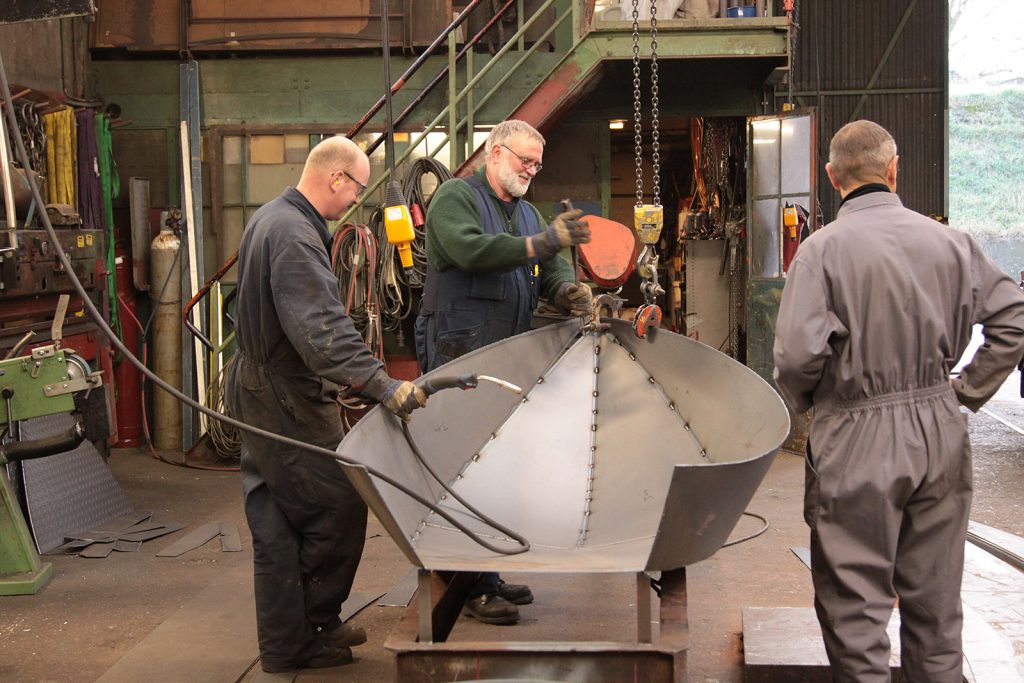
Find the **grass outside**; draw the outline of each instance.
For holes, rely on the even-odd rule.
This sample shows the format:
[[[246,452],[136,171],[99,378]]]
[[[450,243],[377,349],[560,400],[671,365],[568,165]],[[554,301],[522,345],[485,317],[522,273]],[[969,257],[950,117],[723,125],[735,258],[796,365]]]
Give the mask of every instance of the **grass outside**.
[[[1007,90],[999,92],[950,96],[949,170],[950,220],[952,226],[979,236],[1024,238],[1024,90]]]

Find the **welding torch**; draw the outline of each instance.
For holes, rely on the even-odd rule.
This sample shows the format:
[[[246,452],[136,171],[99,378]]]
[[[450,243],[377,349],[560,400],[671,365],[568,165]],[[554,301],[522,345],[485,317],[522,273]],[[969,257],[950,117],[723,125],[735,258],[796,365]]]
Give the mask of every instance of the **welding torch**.
[[[478,387],[481,380],[493,383],[516,394],[523,394],[522,388],[509,382],[490,376],[470,373],[461,375],[423,379],[418,384],[425,394],[429,396],[446,389],[457,388],[466,390]]]

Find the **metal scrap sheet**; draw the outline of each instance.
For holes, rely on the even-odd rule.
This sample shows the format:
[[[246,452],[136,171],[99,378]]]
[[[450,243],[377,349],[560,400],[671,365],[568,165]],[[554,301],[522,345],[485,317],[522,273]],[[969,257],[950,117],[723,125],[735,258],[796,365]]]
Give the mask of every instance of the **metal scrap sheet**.
[[[28,512],[28,520],[40,554],[50,553],[63,544],[66,536],[82,530],[95,528],[132,511],[132,505],[113,477],[105,462],[91,442],[86,440],[70,452],[22,462],[22,478]],[[21,438],[27,440],[44,438],[68,430],[75,422],[70,414],[56,414],[22,421],[21,426]]]

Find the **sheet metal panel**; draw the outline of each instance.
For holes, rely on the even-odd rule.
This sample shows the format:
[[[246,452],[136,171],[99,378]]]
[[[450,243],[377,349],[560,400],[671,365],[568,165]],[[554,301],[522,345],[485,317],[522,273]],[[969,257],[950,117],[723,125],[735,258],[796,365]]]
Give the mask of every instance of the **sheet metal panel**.
[[[900,158],[897,192],[906,207],[927,215],[942,214],[945,206],[946,184],[945,142],[946,96],[942,93],[910,93],[868,96],[859,116],[877,122],[885,127],[895,138]],[[821,135],[820,142],[819,188],[824,188],[819,198],[825,222],[833,221],[839,202],[838,194],[831,189],[824,167],[828,153],[828,145],[834,132],[847,122],[859,97],[854,95],[822,97],[822,106],[819,110]]]
[[[946,209],[946,116],[948,85],[948,3],[907,0],[892,2],[849,3],[838,0],[822,0],[801,3],[794,66],[794,89],[802,104],[819,107],[819,187],[824,188],[819,198],[826,222],[833,218],[839,198],[830,188],[824,168],[830,139],[839,128],[851,119],[864,92],[868,93],[856,117],[874,120],[888,129],[896,139],[901,158],[898,193],[907,207],[926,214],[943,214]],[[908,9],[910,14],[869,92],[867,88]]]
[[[645,341],[635,338],[628,321],[613,321],[610,332],[579,334],[579,321],[567,321],[493,344],[429,373],[436,378],[476,371],[512,381],[527,390],[523,398],[483,384],[473,391],[446,391],[433,395],[424,409],[415,413],[410,426],[420,451],[438,475],[477,508],[531,540],[529,552],[503,556],[479,546],[439,516],[358,467],[346,468],[355,485],[409,558],[426,569],[570,572],[620,572],[675,568],[710,556],[726,539],[790,428],[783,400],[750,369],[705,345],[664,330],[654,330]],[[495,545],[515,549],[505,533],[473,518],[430,481],[402,436],[397,419],[377,408],[362,419],[343,441],[338,452],[390,475],[442,507]]]

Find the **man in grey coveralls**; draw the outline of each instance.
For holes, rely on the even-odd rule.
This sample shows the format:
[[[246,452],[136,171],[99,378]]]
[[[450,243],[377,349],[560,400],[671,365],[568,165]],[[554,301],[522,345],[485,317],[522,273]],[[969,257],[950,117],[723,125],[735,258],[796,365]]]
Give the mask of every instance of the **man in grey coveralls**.
[[[247,423],[301,441],[333,450],[342,439],[343,431],[337,400],[339,388],[380,403],[403,418],[427,400],[417,386],[388,377],[380,360],[374,358],[346,313],[328,257],[331,236],[326,220],[338,220],[364,191],[371,171],[366,155],[348,139],[338,136],[320,142],[309,154],[299,183],[259,209],[246,226],[239,249],[236,328],[238,351],[229,369],[226,394],[232,414]],[[246,517],[252,534],[256,614],[261,667],[271,673],[303,668],[325,668],[349,663],[353,659],[350,647],[367,641],[364,630],[340,622],[341,604],[349,595],[365,540],[368,509],[335,460],[242,431],[241,469]]]
[[[982,253],[972,238],[903,207],[895,192],[898,158],[892,136],[877,124],[859,120],[845,126],[832,138],[827,173],[842,199],[836,220],[803,242],[789,270],[778,317],[774,351],[777,385],[796,412],[815,409],[807,447],[805,518],[811,529],[812,574],[816,608],[835,682],[889,682],[889,641],[884,630],[897,599],[901,617],[902,680],[908,683],[962,683],[960,591],[966,531],[972,495],[972,469],[966,419],[958,405],[977,411],[996,391],[1024,353],[1024,293]],[[984,325],[985,342],[957,379],[948,374],[968,345],[973,324]]]

